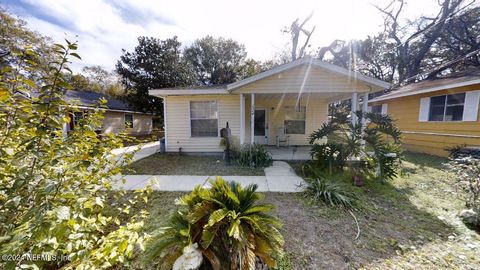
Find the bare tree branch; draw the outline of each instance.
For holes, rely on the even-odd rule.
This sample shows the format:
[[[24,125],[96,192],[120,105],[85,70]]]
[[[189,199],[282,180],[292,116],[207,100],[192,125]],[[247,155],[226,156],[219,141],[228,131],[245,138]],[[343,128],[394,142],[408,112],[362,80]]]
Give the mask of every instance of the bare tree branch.
[[[290,32],[290,33],[292,37],[292,44],[291,55],[292,61],[297,59],[297,56],[302,57],[304,53],[304,51],[308,44],[311,36],[313,32],[315,29],[315,27],[310,31],[303,29],[304,25],[310,20],[313,15],[313,11],[311,13],[307,18],[306,17],[300,25],[299,22],[299,18],[292,22],[292,23],[289,30],[290,31],[284,30],[284,32]],[[299,40],[301,33],[305,34],[307,36],[305,44],[301,47],[300,51],[297,55],[297,49]]]

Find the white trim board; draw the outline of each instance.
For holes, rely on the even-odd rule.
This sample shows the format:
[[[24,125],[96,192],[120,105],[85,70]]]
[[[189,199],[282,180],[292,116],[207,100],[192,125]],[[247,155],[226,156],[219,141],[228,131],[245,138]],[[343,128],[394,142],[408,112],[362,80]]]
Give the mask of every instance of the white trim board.
[[[426,93],[443,90],[448,90],[448,89],[461,87],[476,84],[480,84],[480,79],[475,79],[469,81],[444,85],[422,89],[405,93],[399,93],[395,95],[393,91],[391,96],[381,96],[373,99],[368,102],[370,103],[377,102],[387,100],[403,97]]]
[[[402,131],[402,133],[407,134],[427,135],[440,136],[454,137],[469,138],[480,138],[480,135],[473,135],[459,134],[441,133],[427,132],[409,131]]]
[[[164,132],[165,148],[165,152],[167,151],[168,143],[167,137],[168,137],[167,119],[167,100],[166,98],[162,98],[163,100],[163,108]],[[152,127],[153,129],[153,124]]]
[[[215,95],[221,94],[221,95],[225,94],[229,94],[229,92],[225,89],[220,89],[216,88],[214,89],[155,89],[149,90],[149,95],[156,96],[164,96],[185,95],[206,95],[210,94]]]

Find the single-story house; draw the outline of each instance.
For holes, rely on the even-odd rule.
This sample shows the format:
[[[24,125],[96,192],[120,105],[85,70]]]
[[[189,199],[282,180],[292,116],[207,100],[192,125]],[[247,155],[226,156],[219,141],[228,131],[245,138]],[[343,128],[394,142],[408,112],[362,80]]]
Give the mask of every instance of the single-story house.
[[[153,115],[135,110],[132,106],[125,102],[115,98],[94,92],[69,90],[65,93],[65,99],[70,102],[74,103],[77,108],[81,110],[70,115],[71,122],[66,126],[67,132],[75,128],[75,120],[82,116],[84,112],[98,107],[98,101],[101,97],[107,100],[101,131],[103,134],[112,132],[117,133],[126,130],[131,135],[138,136],[152,134],[152,121]]]
[[[220,131],[228,122],[232,135],[240,144],[253,143],[268,145],[286,144],[291,145],[308,145],[308,138],[311,133],[319,128],[328,118],[328,106],[331,102],[353,98],[352,109],[356,111],[360,96],[367,97],[369,93],[383,90],[389,87],[388,83],[321,61],[305,57],[233,83],[206,87],[151,89],[148,94],[163,98],[164,104],[165,143],[167,152],[222,152]],[[367,101],[361,106],[367,108]]]
[[[106,107],[101,109],[105,111],[101,129],[97,132],[104,134],[112,132],[118,133],[126,129],[128,133],[134,136],[148,135],[152,133],[152,124],[153,115],[135,110],[132,106],[127,103],[115,98],[99,93],[87,91],[71,90],[67,90],[64,96],[65,101],[78,109],[80,111],[70,114],[70,122],[64,125],[64,132],[65,134],[74,129],[77,121],[83,117],[84,113],[97,108],[99,99],[103,98],[107,100]],[[24,98],[29,98],[39,96],[38,92],[35,91],[27,94],[21,93]]]
[[[452,75],[442,78],[422,81],[401,87],[386,94],[372,99],[369,102],[373,111],[382,112],[386,113],[396,120],[397,125],[403,133],[403,142],[406,149],[435,155],[448,156],[448,151],[444,150],[455,146],[467,145],[469,147],[480,147],[480,121],[478,116],[480,95],[480,70],[476,70]]]

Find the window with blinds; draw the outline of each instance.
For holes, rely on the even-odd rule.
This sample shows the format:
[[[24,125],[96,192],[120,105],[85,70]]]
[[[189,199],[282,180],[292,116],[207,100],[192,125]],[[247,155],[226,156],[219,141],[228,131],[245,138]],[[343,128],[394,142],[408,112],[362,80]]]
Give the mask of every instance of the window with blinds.
[[[191,137],[218,137],[218,107],[216,101],[190,101],[190,117]]]

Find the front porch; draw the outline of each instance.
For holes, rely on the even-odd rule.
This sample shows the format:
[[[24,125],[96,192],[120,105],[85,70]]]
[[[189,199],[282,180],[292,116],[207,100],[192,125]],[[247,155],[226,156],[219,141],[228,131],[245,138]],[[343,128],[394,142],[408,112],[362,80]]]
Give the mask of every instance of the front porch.
[[[240,120],[239,141],[241,145],[246,144],[257,144],[266,145],[276,160],[305,160],[310,159],[309,150],[310,150],[309,139],[310,134],[319,129],[323,124],[328,122],[328,112],[330,103],[342,100],[351,99],[351,112],[359,110],[364,111],[368,111],[368,92],[360,93],[356,92],[338,93],[329,92],[319,93],[313,93],[240,93]],[[353,124],[357,122],[356,113],[351,113],[351,120]]]

